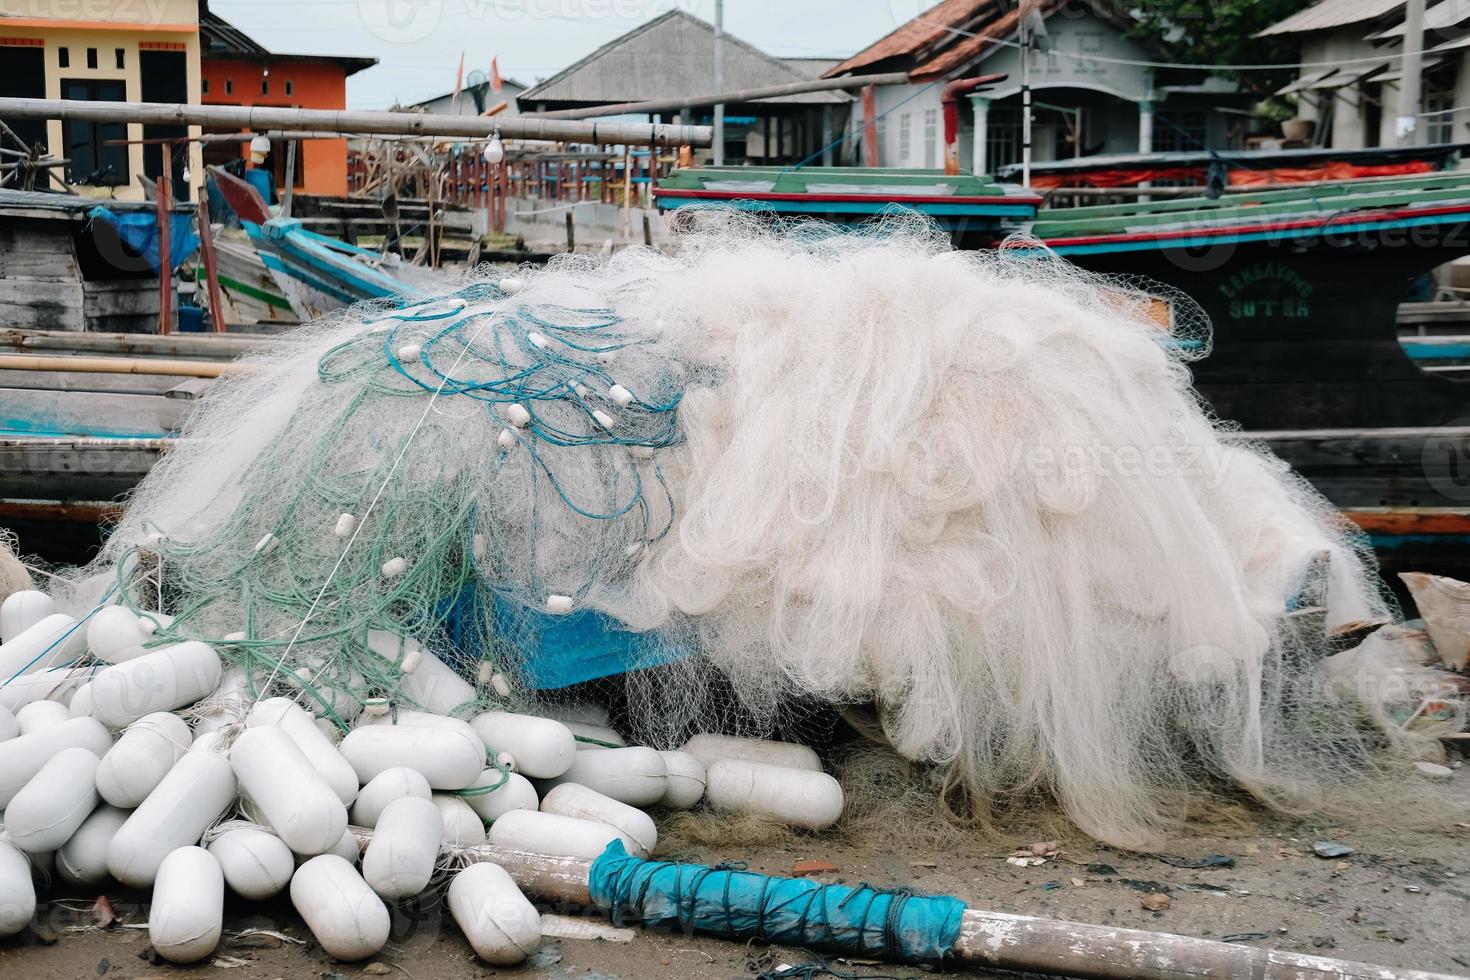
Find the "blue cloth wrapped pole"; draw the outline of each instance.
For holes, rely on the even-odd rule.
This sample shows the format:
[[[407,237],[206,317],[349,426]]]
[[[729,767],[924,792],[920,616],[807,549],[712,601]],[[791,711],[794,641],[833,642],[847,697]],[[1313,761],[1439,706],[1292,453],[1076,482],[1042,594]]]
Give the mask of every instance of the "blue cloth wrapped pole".
[[[912,963],[941,961],[950,954],[959,935],[965,904],[956,898],[875,889],[868,885],[824,885],[810,880],[779,878],[728,866],[711,867],[640,859],[627,854],[620,841],[614,841],[590,868],[589,889],[593,903],[609,912],[615,924],[631,921],[650,926],[671,926],[736,939],[755,938],[775,944],[827,949],[848,954]]]

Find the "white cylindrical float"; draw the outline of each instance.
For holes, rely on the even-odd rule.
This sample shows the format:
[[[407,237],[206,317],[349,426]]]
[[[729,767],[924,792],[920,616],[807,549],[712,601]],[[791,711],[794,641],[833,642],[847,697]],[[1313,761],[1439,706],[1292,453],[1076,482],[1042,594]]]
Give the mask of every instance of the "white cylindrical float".
[[[0,706],[0,743],[19,736],[19,726],[14,714],[9,708]]]
[[[250,798],[273,831],[297,854],[312,855],[328,852],[340,838],[348,823],[346,807],[290,736],[278,727],[261,726],[247,729],[234,741],[229,757],[242,794]]]
[[[173,710],[193,704],[218,688],[223,671],[222,661],[211,647],[199,641],[187,641],[151,651],[142,656],[100,670],[92,679],[93,716],[112,729],[121,729],[150,713]]]
[[[235,800],[238,782],[226,756],[211,751],[191,750],[185,754],[114,835],[108,849],[108,867],[113,876],[123,884],[137,888],[152,884],[162,861],[170,851],[197,843],[204,832]]]
[[[667,767],[659,751],[644,747],[629,747],[576,753],[572,766],[554,781],[558,783],[577,783],[631,806],[647,806],[658,802],[667,790]]]
[[[87,748],[73,747],[56,752],[10,801],[4,812],[4,830],[7,838],[18,848],[31,854],[55,851],[67,842],[100,802],[95,783],[95,775],[99,760],[96,754]]]
[[[55,602],[44,593],[34,590],[24,590],[10,594],[0,605],[0,643],[8,643],[35,624],[56,612]]]
[[[471,807],[485,824],[489,824],[511,810],[539,810],[539,796],[530,781],[517,773],[506,773],[503,783],[501,770],[491,768],[485,770],[470,789],[491,786],[497,787],[487,793],[466,793],[461,797],[467,805]]]
[[[224,894],[224,880],[219,863],[205,848],[194,846],[176,848],[165,857],[157,873],[149,912],[148,929],[151,945],[162,958],[176,964],[187,964],[202,961],[214,951],[221,938]]]
[[[358,838],[350,826],[344,833],[342,837],[329,853],[339,856],[351,864],[356,865],[361,855],[361,848]]]
[[[355,799],[359,786],[359,778],[354,768],[340,753],[337,746],[316,724],[313,716],[286,697],[274,697],[259,702],[250,710],[246,720],[246,727],[268,726],[279,727],[289,735],[344,804],[349,804]]]
[[[112,838],[129,816],[129,812],[104,803],[96,808],[56,853],[55,860],[57,872],[61,880],[70,885],[98,885],[108,880],[107,850]]]
[[[653,820],[645,812],[575,783],[563,783],[551,789],[541,801],[540,811],[608,824],[638,845],[635,855],[646,857],[654,851],[657,843],[657,831]]]
[[[362,856],[362,875],[369,885],[381,898],[396,901],[417,895],[427,887],[433,875],[444,834],[444,824],[439,807],[433,801],[414,797],[405,797],[392,802],[382,812],[370,841]]]
[[[52,728],[0,742],[0,810],[7,806],[18,791],[55,755],[65,749],[75,747],[84,748],[99,756],[105,753],[112,745],[112,738],[103,725],[93,718],[74,718]]]
[[[27,928],[36,910],[36,897],[31,864],[24,852],[0,838],[0,936],[11,936],[19,933]]]
[[[413,640],[388,631],[370,630],[367,637],[367,649],[402,671],[397,687],[407,699],[425,711],[446,714],[476,698],[475,689],[455,671]]]
[[[0,645],[0,684],[5,684],[20,676],[47,670],[51,668],[70,663],[79,657],[85,649],[85,634],[74,618],[56,612],[36,622],[11,639]]]
[[[835,824],[841,815],[844,802],[843,790],[837,780],[826,773],[737,759],[723,759],[716,762],[707,769],[706,801],[715,809],[766,816],[787,824],[809,830],[823,830]]]
[[[375,827],[384,809],[395,800],[408,797],[430,800],[433,792],[426,779],[418,771],[405,767],[396,767],[381,772],[363,786],[352,805],[350,816],[351,825],[370,829]]]
[[[54,700],[37,700],[24,705],[15,713],[20,735],[30,734],[60,724],[73,716],[66,705]]]
[[[689,739],[681,750],[695,757],[708,769],[714,762],[726,759],[735,759],[821,772],[823,768],[816,752],[806,746],[794,743],[762,739],[755,739],[715,734],[698,734]]]
[[[250,689],[244,668],[237,666],[229,666],[222,672],[220,684],[196,707],[194,713],[193,731],[196,738],[242,721],[251,707]]]
[[[488,711],[471,718],[470,724],[491,753],[508,752],[515,759],[517,770],[528,777],[547,779],[560,776],[570,768],[576,755],[576,743],[572,733],[566,725],[550,719],[501,711]]]
[[[69,717],[90,717],[92,708],[90,681],[91,672],[89,672],[85,681],[73,690],[67,704]]]
[[[675,809],[688,809],[694,806],[703,798],[706,782],[706,768],[694,755],[680,751],[663,751],[659,753],[663,757],[667,770],[667,786],[665,794],[658,804],[662,806]]]
[[[291,880],[290,894],[293,905],[323,949],[330,955],[340,960],[353,961],[364,959],[378,953],[386,944],[390,929],[390,916],[386,906],[349,862],[334,854],[316,856],[300,866]]]
[[[340,754],[352,765],[360,782],[365,783],[386,769],[398,767],[412,768],[420,772],[434,789],[451,790],[470,786],[484,769],[485,745],[466,722],[455,722],[451,725],[417,726],[393,725],[372,725],[355,729],[346,735],[338,747]]]
[[[487,963],[499,966],[512,966],[522,962],[539,948],[542,939],[539,914],[504,869],[492,863],[483,862],[472,865],[457,873],[448,890],[447,899],[452,916],[478,956]]]
[[[578,751],[608,748],[619,748],[627,746],[627,741],[612,728],[602,725],[573,721],[564,721],[563,723],[572,733],[576,740],[576,747]]]
[[[635,842],[609,824],[537,811],[516,810],[504,814],[491,825],[488,834],[489,843],[498,846],[536,853],[591,859],[597,858],[614,839],[622,840],[630,854],[639,847]]]
[[[478,846],[486,842],[485,826],[475,811],[461,798],[453,793],[435,792],[430,800],[438,808],[443,826],[443,843],[445,847],[458,848]]]
[[[61,702],[72,696],[87,683],[96,668],[79,666],[74,664],[65,664],[48,669],[24,674],[6,681],[0,677],[0,706],[16,713],[24,706],[37,701],[48,700]],[[81,717],[83,712],[69,711],[71,717]]]
[[[245,826],[229,830],[208,844],[207,848],[219,863],[226,883],[234,893],[248,900],[259,901],[271,898],[282,891],[289,883],[296,869],[296,863],[292,851],[279,837],[259,827]]]
[[[142,645],[150,639],[151,633],[143,628],[138,617],[130,609],[112,604],[92,614],[86,625],[86,641],[88,649],[98,659],[111,665],[140,655]]]
[[[189,748],[192,740],[188,726],[178,716],[168,712],[156,712],[145,716],[129,726],[103,757],[97,771],[97,788],[103,799],[114,806],[125,809],[137,807],[152,791]]]

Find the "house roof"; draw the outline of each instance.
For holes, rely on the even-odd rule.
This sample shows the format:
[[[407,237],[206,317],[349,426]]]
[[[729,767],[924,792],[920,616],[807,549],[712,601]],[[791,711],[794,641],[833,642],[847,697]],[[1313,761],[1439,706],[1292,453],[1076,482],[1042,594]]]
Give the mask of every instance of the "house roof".
[[[1348,26],[1375,20],[1394,11],[1403,6],[1405,0],[1322,0],[1317,4],[1298,12],[1259,32],[1256,37],[1275,36],[1316,31]]]
[[[676,8],[624,34],[517,97],[522,106],[538,105],[553,108],[601,105],[709,95],[713,87],[711,67],[714,35],[712,25]],[[810,76],[732,36],[725,33],[723,81],[727,91],[809,80]],[[852,100],[841,92],[813,92],[760,101],[766,103],[844,104]]]
[[[502,97],[516,97],[528,87],[524,84],[512,78],[502,78]],[[454,94],[453,89],[434,96],[416,101],[408,105],[407,108],[420,108],[425,107],[432,103],[453,98]],[[469,85],[463,88],[465,98],[469,98]],[[487,98],[492,95],[486,82]],[[506,96],[505,91],[511,89],[517,90]]]
[[[1424,30],[1442,30],[1460,25],[1470,19],[1470,3],[1465,0],[1443,0],[1429,8],[1424,12],[1423,26]],[[1406,32],[1406,24],[1401,21],[1392,27],[1369,36],[1372,40],[1378,40],[1402,37]]]
[[[199,25],[201,58],[275,64],[294,63],[327,63],[340,65],[349,76],[377,64],[377,58],[330,55],[284,54],[270,51],[234,25],[208,10],[207,4],[201,4]]]

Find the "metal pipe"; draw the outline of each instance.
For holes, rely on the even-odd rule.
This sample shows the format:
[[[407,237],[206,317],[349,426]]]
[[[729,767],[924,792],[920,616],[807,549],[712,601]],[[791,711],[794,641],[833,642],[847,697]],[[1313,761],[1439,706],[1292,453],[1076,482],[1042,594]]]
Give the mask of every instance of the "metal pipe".
[[[605,144],[612,143],[676,147],[684,145],[709,146],[713,140],[711,127],[652,124],[582,122],[533,116],[494,117],[448,116],[396,112],[321,110],[252,106],[203,105],[12,98],[0,98],[0,118],[178,125],[220,126],[246,130],[295,129],[348,133],[376,133],[386,135],[422,135],[487,139],[497,130],[506,138]]]
[[[612,115],[670,112],[684,109],[747,102],[809,92],[857,89],[870,85],[895,85],[908,84],[910,80],[907,72],[886,73],[814,80],[700,96],[624,103],[521,115],[517,118],[524,120],[537,119],[576,120]],[[701,143],[690,143],[698,146],[711,145],[712,137]],[[708,132],[709,127],[695,127]],[[1,111],[4,100],[0,100]]]
[[[959,174],[958,145],[959,121],[958,107],[960,98],[985,86],[999,82],[1009,77],[1004,73],[997,73],[952,81],[945,86],[941,94],[941,105],[943,116],[944,162],[945,173],[952,176]]]
[[[1399,81],[1398,116],[1396,123],[1397,145],[1412,146],[1422,144],[1420,122],[1422,81],[1423,45],[1425,0],[1407,0],[1405,15],[1405,29]]]
[[[716,92],[722,91],[724,86],[723,73],[723,0],[715,0],[713,85]],[[713,165],[717,167],[724,165],[724,103],[718,103],[714,106],[713,119]]]

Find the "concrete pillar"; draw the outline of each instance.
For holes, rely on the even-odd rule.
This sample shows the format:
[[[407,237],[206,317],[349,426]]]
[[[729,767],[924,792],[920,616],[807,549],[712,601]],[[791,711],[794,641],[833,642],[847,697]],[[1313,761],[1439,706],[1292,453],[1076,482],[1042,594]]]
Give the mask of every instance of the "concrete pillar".
[[[1145,99],[1138,102],[1139,112],[1139,122],[1138,153],[1144,154],[1153,152],[1154,116],[1154,102],[1150,99]]]
[[[1470,122],[1470,108],[1459,107],[1470,107],[1470,57],[1462,56],[1457,67],[1456,77],[1452,105],[1457,109],[1452,114],[1452,124],[1448,141],[1453,142],[1463,140],[1470,131],[1466,124]],[[1425,119],[1426,126],[1430,121],[1438,121],[1442,118],[1437,116],[1435,120]],[[1459,169],[1465,169],[1467,163],[1462,160]]]
[[[974,126],[972,160],[972,172],[978,175],[987,173],[987,165],[988,114],[991,99],[981,94],[970,94],[968,97],[972,106],[974,117]]]
[[[821,142],[822,148],[821,165],[830,168],[833,164],[833,143],[835,138],[833,130],[833,108],[829,105],[824,105],[821,109]]]

